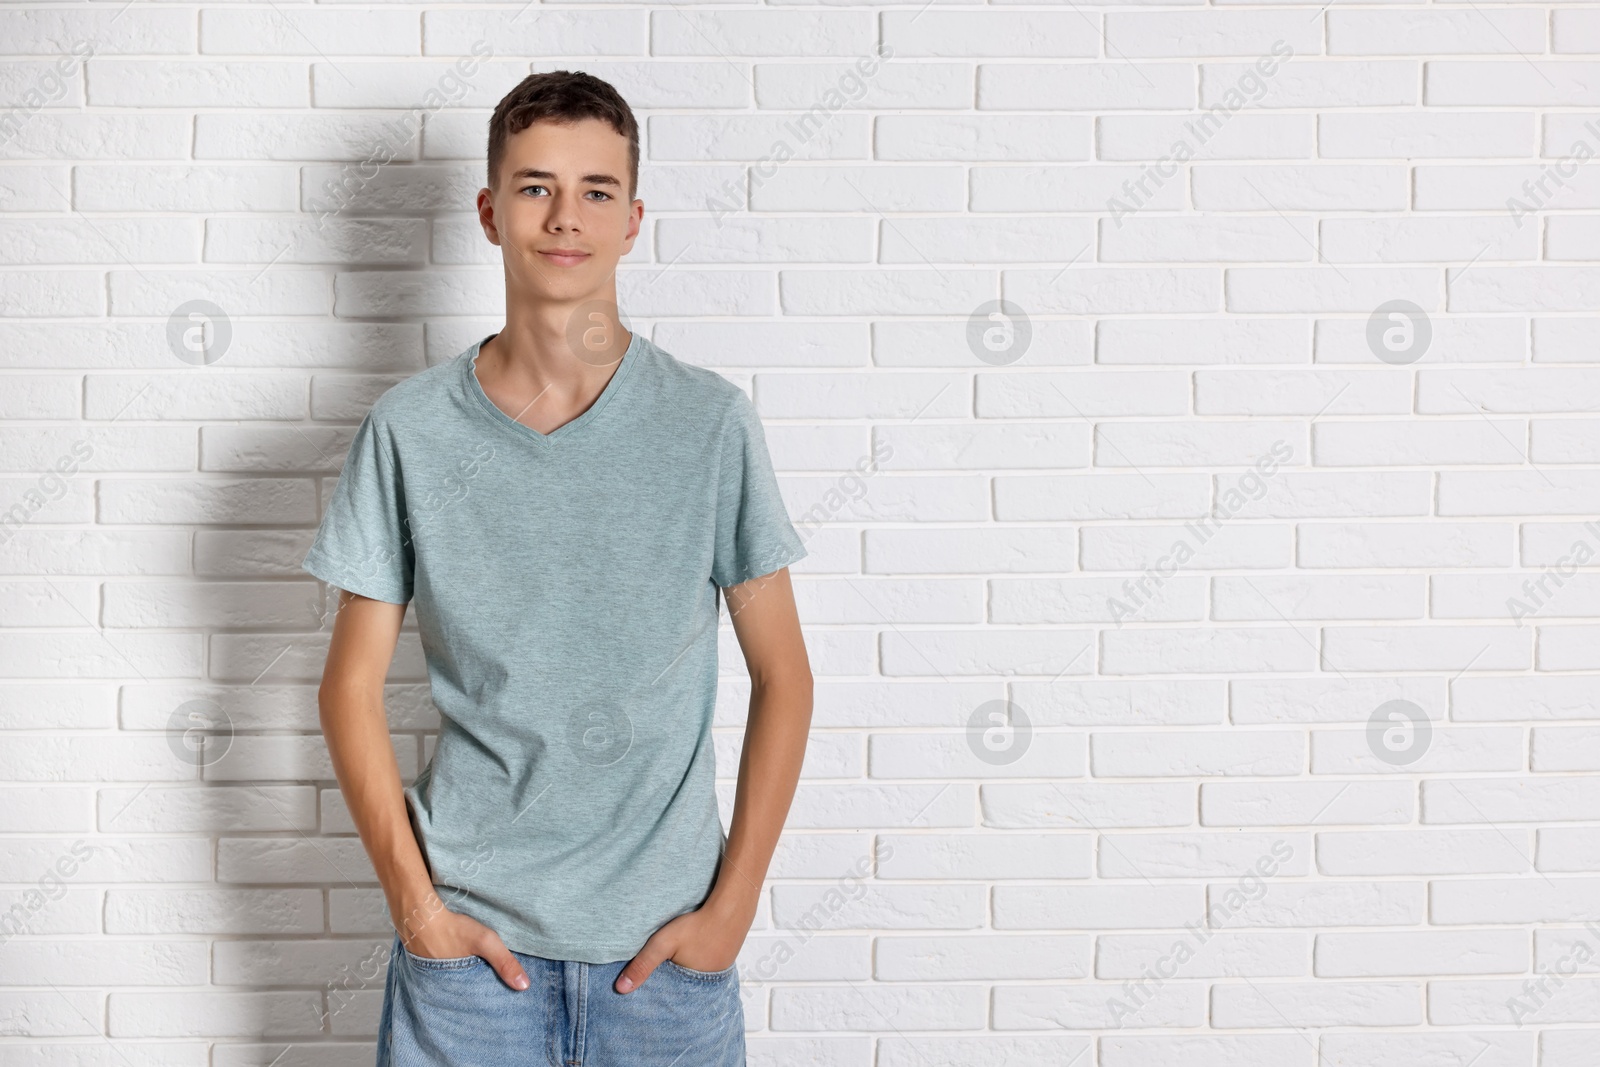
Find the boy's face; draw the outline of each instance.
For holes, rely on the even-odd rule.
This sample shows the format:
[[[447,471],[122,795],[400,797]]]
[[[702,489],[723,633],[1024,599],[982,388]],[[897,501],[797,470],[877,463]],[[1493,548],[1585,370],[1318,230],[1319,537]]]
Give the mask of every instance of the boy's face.
[[[619,259],[630,251],[642,221],[643,201],[628,199],[628,147],[626,139],[603,121],[587,118],[568,125],[542,119],[508,138],[500,167],[498,192],[482,189],[478,197],[479,217],[489,241],[501,247],[510,293],[567,304],[596,299],[615,301],[614,271]]]

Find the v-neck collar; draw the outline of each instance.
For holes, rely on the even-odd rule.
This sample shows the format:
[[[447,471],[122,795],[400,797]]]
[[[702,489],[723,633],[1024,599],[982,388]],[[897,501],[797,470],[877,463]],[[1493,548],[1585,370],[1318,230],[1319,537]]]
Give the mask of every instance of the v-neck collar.
[[[624,380],[641,357],[642,334],[635,330],[626,351],[603,391],[584,412],[545,435],[506,414],[487,396],[475,372],[475,364],[483,345],[499,334],[492,334],[482,338],[461,356],[462,374],[466,391],[474,396],[490,418],[508,429],[546,446],[559,441],[573,433],[594,418],[616,393]]]

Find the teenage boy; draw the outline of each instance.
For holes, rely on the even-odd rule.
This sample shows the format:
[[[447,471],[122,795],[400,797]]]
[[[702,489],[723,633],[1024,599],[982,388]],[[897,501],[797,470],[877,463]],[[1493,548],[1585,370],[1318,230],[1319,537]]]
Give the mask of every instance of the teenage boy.
[[[499,103],[489,123],[488,184],[476,201],[485,236],[503,251],[506,326],[381,394],[359,426],[304,568],[341,592],[319,696],[322,724],[343,796],[384,891],[397,934],[388,969],[378,1048],[379,1067],[550,1064],[608,1067],[727,1067],[745,1063],[744,1022],[736,962],[799,776],[810,722],[812,681],[786,566],[808,554],[783,508],[759,419],[744,392],[718,374],[680,361],[619,322],[614,270],[640,231],[637,122],[613,86],[586,74],[562,71],[529,76]],[[413,603],[440,726],[436,749],[413,785],[402,789],[381,696],[408,601]],[[716,690],[719,589],[748,666],[752,694],[729,834],[719,822],[711,725]]]

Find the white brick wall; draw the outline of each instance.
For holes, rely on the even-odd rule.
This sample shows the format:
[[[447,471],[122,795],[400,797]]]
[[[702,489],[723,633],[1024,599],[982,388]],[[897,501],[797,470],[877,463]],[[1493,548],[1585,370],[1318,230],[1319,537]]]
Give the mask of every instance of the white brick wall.
[[[334,781],[314,708],[331,604],[299,567],[355,424],[380,392],[500,326],[502,273],[473,216],[489,110],[528,71],[581,66],[618,84],[643,122],[645,228],[618,281],[635,329],[752,389],[809,558],[795,569],[819,698],[807,770],[742,962],[752,1064],[836,1067],[1022,1064],[1092,1067],[1595,1067],[1600,1058],[1600,544],[1600,229],[1600,3],[804,6],[5,3],[0,6],[0,503],[16,524],[0,541],[0,915],[0,1067],[354,1067],[371,1063],[388,930],[384,904]],[[415,629],[406,627],[387,697],[406,774],[425,765],[436,724]],[[737,646],[725,625],[718,751],[728,814],[744,704]],[[197,299],[223,309],[232,341],[214,364],[184,363],[168,338]],[[198,768],[180,758],[190,713],[225,715],[235,734],[225,756]],[[1030,344],[984,348],[986,301],[1026,314]],[[1401,299],[1426,350],[1373,347]],[[1027,716],[1000,754],[983,744],[1002,699]],[[1395,700],[1430,722],[1369,721]],[[894,58],[864,75],[854,66],[885,44]],[[796,158],[751,170],[781,140]],[[815,106],[822,121],[803,139],[792,123]]]

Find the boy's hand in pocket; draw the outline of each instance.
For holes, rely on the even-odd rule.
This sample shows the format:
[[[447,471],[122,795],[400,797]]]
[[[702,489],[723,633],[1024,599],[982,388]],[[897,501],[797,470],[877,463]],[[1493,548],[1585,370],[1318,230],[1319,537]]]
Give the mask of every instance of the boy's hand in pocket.
[[[454,959],[472,956],[482,957],[508,986],[516,990],[526,990],[530,982],[520,963],[494,930],[466,915],[448,910],[435,892],[430,891],[429,898],[417,906],[407,909],[403,918],[394,922],[405,950],[419,957],[438,959]]]

